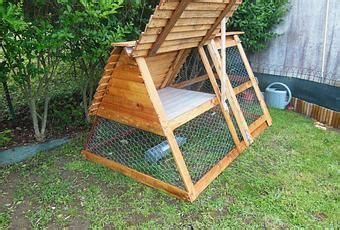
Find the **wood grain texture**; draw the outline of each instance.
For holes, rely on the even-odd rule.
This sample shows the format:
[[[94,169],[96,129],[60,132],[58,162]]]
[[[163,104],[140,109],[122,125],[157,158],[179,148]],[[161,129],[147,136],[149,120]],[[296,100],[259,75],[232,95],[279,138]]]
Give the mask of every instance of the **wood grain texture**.
[[[164,28],[153,44],[150,50],[149,51],[149,56],[151,56],[155,54],[161,45],[165,40],[168,35],[175,25],[182,14],[186,7],[192,0],[182,0],[170,18],[167,22]]]
[[[182,178],[184,184],[189,194],[189,198],[195,195],[194,187],[192,181],[192,180],[182,154],[180,150],[174,134],[172,130],[168,126],[168,122],[166,118],[166,114],[165,112],[160,98],[152,79],[152,77],[147,64],[145,58],[139,57],[136,60],[142,75],[145,84],[151,101],[152,102],[159,119],[161,126],[166,137],[172,152],[178,170]]]
[[[219,33],[219,22],[224,16],[231,17],[233,13],[237,8],[241,1],[237,0],[225,1],[221,0],[190,0],[185,0],[181,1],[166,1],[156,8],[147,25],[136,44],[135,48],[132,55],[136,57],[145,56],[151,56],[157,53],[163,53],[196,47],[200,44],[204,44],[208,39],[213,38]],[[176,41],[178,44],[169,45],[168,41]],[[194,38],[199,40],[192,41]]]
[[[309,117],[314,119],[319,122],[335,128],[340,128],[340,112],[335,111],[315,104],[307,102],[298,98],[293,97],[291,102],[292,108],[294,111],[305,115]]]
[[[87,159],[92,161],[103,165],[109,168],[119,172],[138,181],[151,187],[156,188],[176,197],[182,199],[190,201],[190,198],[187,192],[179,188],[159,180],[130,168],[116,162],[112,161],[85,150],[83,150],[82,153]]]

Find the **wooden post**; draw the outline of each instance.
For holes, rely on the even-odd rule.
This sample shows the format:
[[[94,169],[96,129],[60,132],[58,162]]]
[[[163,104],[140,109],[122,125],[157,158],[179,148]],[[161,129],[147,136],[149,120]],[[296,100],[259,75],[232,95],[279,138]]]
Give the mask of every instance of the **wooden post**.
[[[239,139],[235,128],[229,113],[225,110],[221,100],[221,97],[218,85],[216,81],[215,76],[209,62],[203,47],[201,45],[198,49],[203,63],[206,70],[211,83],[217,98],[219,100],[219,104],[221,108],[222,113],[226,121],[227,125],[229,129],[234,142],[238,149],[240,146],[240,141]]]
[[[158,94],[152,79],[152,77],[148,68],[145,58],[141,57],[136,57],[136,61],[138,65],[147,90],[149,94],[150,99],[159,118],[165,137],[166,137],[170,147],[179,172],[183,180],[183,182],[189,194],[189,197],[195,197],[195,192],[193,183],[186,165],[176,140],[173,132],[168,126],[168,121]]]
[[[263,112],[266,118],[266,119],[268,126],[271,126],[272,124],[272,119],[270,115],[267,107],[264,101],[263,96],[259,88],[256,80],[250,65],[243,48],[241,44],[241,42],[238,36],[239,35],[234,35],[234,39],[235,39],[237,43],[237,47],[239,51],[243,62],[247,71],[249,77],[251,81],[256,95],[258,99]]]
[[[242,112],[239,104],[235,95],[231,84],[228,77],[225,79],[226,85],[226,94],[227,98],[240,130],[243,137],[247,146],[253,142],[252,138],[250,134],[248,126]],[[220,70],[221,70],[221,58],[216,47],[214,40],[211,40],[210,44],[208,44],[208,49],[211,57],[216,68],[217,73],[222,81],[224,79],[221,79],[222,74]]]

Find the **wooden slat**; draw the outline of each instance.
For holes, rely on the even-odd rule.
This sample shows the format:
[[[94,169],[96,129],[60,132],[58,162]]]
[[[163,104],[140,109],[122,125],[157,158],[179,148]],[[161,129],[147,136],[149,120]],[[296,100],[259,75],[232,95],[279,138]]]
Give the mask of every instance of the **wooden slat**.
[[[108,101],[103,99],[103,100],[100,105],[101,110],[109,110],[113,112],[128,114],[137,119],[142,119],[146,121],[148,121],[148,123],[158,123],[158,119],[157,116],[154,111],[153,108],[145,107],[137,102],[131,101],[128,103],[121,103],[113,101]]]
[[[234,91],[235,95],[236,95],[243,92],[244,91],[250,88],[251,86],[252,88],[252,82],[250,81],[248,81],[234,88]]]
[[[144,130],[150,132],[154,133],[158,135],[164,136],[164,133],[161,127],[159,122],[153,122],[147,119],[143,119],[131,114],[130,112],[128,113],[120,112],[108,109],[104,107],[100,106],[98,109],[97,114],[99,116],[107,119],[116,121],[120,123],[124,124]]]
[[[185,62],[186,58],[187,58],[191,51],[191,49],[182,49],[184,50],[180,50],[173,65],[169,70],[167,74],[164,79],[160,88],[163,88],[170,85],[174,80],[176,77],[182,66]]]
[[[188,25],[186,26],[175,26],[171,31],[171,33],[180,32],[200,31],[205,30],[203,31],[207,31],[210,27],[210,25]],[[153,28],[148,28],[148,30],[142,34],[144,35],[142,36],[147,35],[155,35],[160,34],[163,28],[164,27],[155,27]]]
[[[128,65],[120,65],[116,67],[112,73],[112,78],[137,82],[142,83],[143,81],[141,77],[139,77],[140,75],[138,68],[134,66]]]
[[[175,40],[165,41],[162,45],[162,47],[175,46],[190,43],[193,45],[200,41],[201,40],[201,36],[197,37],[193,37],[189,39],[191,40],[185,38],[183,39],[179,39]],[[143,43],[136,47],[136,50],[146,50],[151,48],[152,44],[153,43]]]
[[[218,17],[221,11],[209,11],[199,10],[195,10],[193,11],[184,11],[179,18],[196,18],[198,17],[203,18],[207,18],[212,17],[214,18]],[[170,10],[158,10],[153,16],[153,18],[166,19],[172,18],[171,17],[174,11]]]
[[[179,4],[175,11],[171,17],[169,21],[168,20],[163,30],[159,36],[158,35],[157,39],[151,48],[149,52],[149,55],[154,55],[157,51],[161,45],[163,43],[170,32],[185,9],[187,5],[192,1],[190,0],[182,0]]]
[[[201,37],[205,35],[206,34],[206,30],[198,30],[196,31],[178,32],[174,32],[169,34],[166,38],[165,40],[168,41],[184,39],[199,37]],[[143,35],[140,41],[140,44],[145,43],[152,43],[156,41],[157,37],[157,35],[145,35],[144,37]]]
[[[151,187],[159,189],[169,194],[184,200],[190,200],[189,196],[187,192],[174,186],[154,178],[148,175],[142,173],[118,163],[107,159],[97,155],[83,149],[82,153],[87,159],[103,165],[109,168],[119,172],[138,181]]]
[[[168,123],[166,119],[166,115],[164,110],[160,99],[156,89],[153,83],[151,74],[150,74],[145,58],[139,57],[136,60],[140,70],[151,100],[158,116],[164,133],[171,148],[174,159],[176,163],[177,168],[182,178],[184,184],[189,194],[189,198],[195,196],[195,192],[193,184],[185,162],[174,135],[173,131],[168,128]]]
[[[204,45],[207,40],[212,36],[216,28],[218,27],[222,20],[231,9],[234,5],[236,2],[236,0],[231,0],[227,7],[223,9],[223,10],[219,16],[215,21],[215,22],[210,28],[207,33],[202,40],[200,44],[200,45]]]
[[[215,19],[216,18],[204,18],[198,17],[200,18],[191,18],[193,19],[186,18],[178,19],[173,27],[176,26],[180,26],[199,25],[211,25],[214,23]],[[168,20],[166,19],[154,19],[148,24],[148,28],[154,28],[163,27],[165,28],[168,24]],[[171,27],[170,31],[172,29]]]
[[[188,5],[186,9],[187,10],[206,10],[210,11],[219,10],[223,10],[225,7],[225,3],[205,3],[193,2],[189,4]],[[166,10],[174,10],[177,8],[178,4],[178,2],[170,2],[160,5],[159,9]]]
[[[183,114],[173,119],[169,122],[169,127],[173,130],[174,130],[184,124],[198,116],[203,113],[211,109],[217,105],[218,105],[218,101],[216,97],[214,99],[210,100]]]
[[[124,80],[113,78],[109,81],[109,87],[111,87],[128,90],[132,92],[147,94],[146,88],[145,87],[143,83],[141,83],[133,81]]]

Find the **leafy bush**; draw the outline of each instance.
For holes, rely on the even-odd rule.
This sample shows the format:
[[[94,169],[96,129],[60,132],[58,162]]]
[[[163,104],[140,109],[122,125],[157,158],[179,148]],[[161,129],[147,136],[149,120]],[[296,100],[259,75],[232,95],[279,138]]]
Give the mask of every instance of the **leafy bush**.
[[[253,52],[261,50],[267,47],[268,42],[272,39],[278,35],[272,31],[273,26],[277,25],[282,19],[288,9],[288,4],[289,0],[244,0],[229,22],[228,26],[229,30],[243,31],[246,33],[242,37],[243,44],[246,49]]]
[[[9,143],[10,142],[12,138],[11,134],[11,130],[7,129],[5,130],[0,132],[0,147],[6,146],[8,142]]]
[[[53,127],[58,130],[63,130],[69,126],[78,127],[86,125],[82,108],[78,105],[82,104],[80,98],[82,97],[78,94],[66,93],[67,94],[59,95],[55,96],[51,101],[50,110],[51,115],[50,117],[50,121]]]

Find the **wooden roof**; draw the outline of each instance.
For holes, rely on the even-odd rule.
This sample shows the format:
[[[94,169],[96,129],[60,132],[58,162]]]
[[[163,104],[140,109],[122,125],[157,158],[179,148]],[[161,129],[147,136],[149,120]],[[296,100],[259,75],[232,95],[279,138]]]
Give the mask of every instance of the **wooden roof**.
[[[152,56],[156,54],[180,50],[199,46],[204,44],[208,40],[215,37],[220,30],[220,23],[223,17],[231,17],[233,13],[241,3],[243,0],[162,0],[159,6],[157,6],[144,31],[135,45],[132,55],[136,57],[141,56]]]

